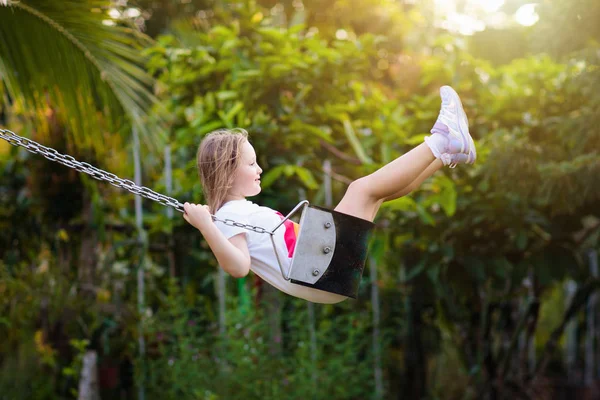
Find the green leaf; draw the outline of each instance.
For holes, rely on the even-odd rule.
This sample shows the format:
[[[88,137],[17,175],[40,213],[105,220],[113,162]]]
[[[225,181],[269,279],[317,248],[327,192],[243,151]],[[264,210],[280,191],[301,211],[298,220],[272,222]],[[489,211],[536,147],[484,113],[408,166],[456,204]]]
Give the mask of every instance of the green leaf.
[[[229,121],[233,121],[233,119],[237,113],[241,111],[243,109],[244,105],[243,103],[238,101],[227,113],[225,116],[226,120]]]
[[[417,203],[416,211],[423,222],[428,225],[435,225],[435,221],[432,215],[426,211],[426,209],[419,204]]]
[[[381,207],[387,209],[398,211],[415,211],[417,208],[417,204],[412,198],[404,196],[397,199],[391,200],[393,201],[384,202]]]
[[[312,91],[313,87],[313,85],[309,84],[304,84],[298,93],[296,94],[295,99],[296,103],[300,103],[305,97],[307,95]]]
[[[288,177],[291,177],[295,172],[295,166],[293,165],[285,165],[283,166],[283,170],[284,174]]]
[[[355,133],[351,122],[348,117],[343,117],[342,122],[344,127],[344,131],[348,140],[349,141],[357,156],[364,164],[371,164],[374,162],[367,155],[362,146]]]
[[[282,175],[284,171],[285,165],[280,165],[271,169],[263,175],[261,179],[262,187],[266,188],[272,185],[274,182],[276,180]]]
[[[455,187],[455,183],[446,176],[441,175],[436,178],[436,183],[440,185],[441,189],[438,197],[440,204],[444,211],[446,215],[450,217],[454,215],[456,211],[457,199],[457,192]]]
[[[203,135],[217,129],[221,128],[223,125],[222,121],[215,120],[208,123],[197,128],[194,132],[195,133],[199,135]]]
[[[260,70],[254,69],[250,69],[252,70],[247,70],[235,72],[235,76],[238,78],[255,78],[260,76],[261,74]]]
[[[380,233],[378,232],[373,234],[373,236],[369,244],[369,253],[371,258],[377,263],[381,263],[386,253],[387,233]]]
[[[414,267],[404,276],[404,281],[407,282],[421,273],[425,269],[426,265],[427,264],[423,261],[422,261]]]
[[[427,134],[416,134],[418,135],[414,135],[408,138],[404,141],[405,144],[413,146],[418,145],[424,142],[424,138],[429,135]]]
[[[305,186],[310,189],[314,190],[319,188],[319,186],[311,172],[307,169],[303,167],[297,167],[296,166],[295,171],[297,175]]]
[[[434,265],[427,269],[427,274],[432,282],[433,283],[437,285],[439,281],[439,276],[441,269],[440,265]]]
[[[11,326],[11,322],[7,318],[1,317],[0,318],[0,325],[3,325],[10,329]]]
[[[523,250],[527,247],[528,241],[528,236],[526,231],[522,230],[520,230],[517,235],[516,242],[517,247],[519,250]]]
[[[300,121],[295,119],[290,125],[290,130],[294,132],[307,133],[313,135],[330,143],[333,143],[334,141],[331,136],[330,132],[327,131],[323,128],[316,126],[304,123]]]
[[[237,92],[232,90],[227,90],[229,91],[222,91],[216,92],[216,96],[219,101],[224,101],[228,100],[237,99],[238,98],[238,94]]]

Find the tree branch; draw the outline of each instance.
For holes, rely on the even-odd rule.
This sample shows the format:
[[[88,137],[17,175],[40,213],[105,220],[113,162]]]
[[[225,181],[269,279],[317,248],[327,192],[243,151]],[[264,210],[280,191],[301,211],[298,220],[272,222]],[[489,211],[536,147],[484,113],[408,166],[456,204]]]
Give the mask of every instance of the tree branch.
[[[321,139],[320,143],[324,148],[333,154],[337,157],[343,160],[351,163],[355,165],[362,165],[362,163],[360,159],[350,156],[339,150],[332,145],[328,143]]]
[[[551,355],[556,348],[559,340],[562,335],[567,324],[587,303],[588,297],[600,287],[600,279],[591,279],[577,290],[570,305],[567,310],[561,323],[552,333],[545,346],[540,360],[528,381],[531,382],[530,387],[535,387],[536,379],[545,371]]]
[[[510,363],[510,357],[514,350],[518,341],[519,336],[521,332],[526,326],[527,321],[529,320],[530,316],[535,316],[539,307],[539,303],[537,298],[531,296],[528,300],[525,310],[514,331],[508,347],[498,358],[501,359],[500,363],[500,372],[498,378],[504,380],[506,374]]]
[[[574,235],[575,239],[575,243],[577,247],[581,246],[591,235],[599,229],[600,229],[600,219],[599,221],[593,225],[587,228],[581,229],[583,230],[578,232]]]

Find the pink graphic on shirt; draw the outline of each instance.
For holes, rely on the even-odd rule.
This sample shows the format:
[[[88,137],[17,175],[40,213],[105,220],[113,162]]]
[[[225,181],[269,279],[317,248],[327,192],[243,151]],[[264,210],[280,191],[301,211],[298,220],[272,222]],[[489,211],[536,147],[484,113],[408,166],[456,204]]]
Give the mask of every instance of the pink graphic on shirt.
[[[284,221],[285,232],[284,235],[284,239],[288,252],[288,258],[292,258],[293,256],[298,235],[299,228],[299,224],[289,220]],[[276,214],[279,215],[282,220],[285,218],[282,214],[276,211]]]

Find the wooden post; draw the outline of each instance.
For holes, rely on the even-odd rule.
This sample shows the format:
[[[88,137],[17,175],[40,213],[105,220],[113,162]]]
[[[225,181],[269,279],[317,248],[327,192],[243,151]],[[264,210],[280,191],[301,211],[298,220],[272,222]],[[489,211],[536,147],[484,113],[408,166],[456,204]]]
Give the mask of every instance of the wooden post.
[[[226,283],[227,275],[223,269],[219,266],[217,274],[217,282],[218,308],[219,328],[220,344],[217,348],[217,354],[219,354],[219,359],[217,367],[221,373],[226,373],[228,363],[227,362],[227,353],[228,349],[226,323]]]
[[[219,306],[219,332],[223,339],[225,337],[226,329],[226,274],[223,269],[219,266],[218,272],[217,283]]]
[[[165,188],[167,197],[172,195],[172,170],[171,147],[170,145],[166,145],[164,150],[165,168]],[[170,275],[172,278],[176,276],[175,266],[174,245],[173,235],[170,234],[167,241],[167,255]],[[166,215],[170,222],[174,216],[174,209],[171,207],[166,207]]]
[[[597,294],[593,292],[588,299],[587,310],[587,329],[585,343],[585,362],[584,383],[587,387],[592,384],[596,377],[596,364],[595,360],[596,356],[594,342],[596,335],[596,310]],[[590,270],[590,275],[596,279],[598,276],[598,272],[597,253],[595,249],[590,249],[587,253]]]
[[[566,337],[565,354],[565,358],[567,370],[567,377],[570,383],[574,383],[575,378],[577,374],[574,372],[577,355],[577,320],[574,318],[568,322],[565,331]],[[565,285],[566,296],[565,299],[565,309],[567,309],[571,303],[574,295],[577,290],[577,283],[570,279]]]
[[[144,378],[145,370],[143,361],[145,354],[145,343],[143,333],[144,296],[144,259],[145,255],[144,246],[145,237],[143,229],[142,198],[139,196],[134,196],[135,201],[136,223],[138,233],[138,237],[140,249],[140,260],[137,272],[137,291],[138,311],[140,315],[138,338],[138,342],[139,354],[142,361],[141,365],[142,367],[142,377],[138,385],[138,400],[144,400]],[[134,180],[136,185],[142,186],[140,152],[140,146],[138,132],[134,124],[133,131],[133,143],[134,165]]]
[[[377,281],[378,281],[378,273],[375,257],[370,257],[369,262],[371,285],[371,296],[373,316],[373,327],[372,344],[374,356],[375,399],[377,400],[382,399],[383,393],[382,367],[381,362],[381,349],[380,345],[381,341],[380,334],[380,316],[379,293]]]

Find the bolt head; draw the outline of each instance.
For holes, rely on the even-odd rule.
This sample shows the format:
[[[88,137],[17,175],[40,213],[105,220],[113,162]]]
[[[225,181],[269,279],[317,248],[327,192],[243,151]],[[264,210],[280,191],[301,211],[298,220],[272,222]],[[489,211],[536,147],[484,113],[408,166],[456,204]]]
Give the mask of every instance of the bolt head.
[[[312,273],[313,276],[318,276],[320,273],[321,272],[317,269],[314,269]]]

